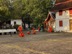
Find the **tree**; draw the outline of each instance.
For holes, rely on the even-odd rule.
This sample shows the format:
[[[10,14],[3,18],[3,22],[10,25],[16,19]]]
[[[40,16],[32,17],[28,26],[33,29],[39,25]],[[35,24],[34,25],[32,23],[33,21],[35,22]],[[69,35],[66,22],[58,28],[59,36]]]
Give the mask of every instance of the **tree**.
[[[31,16],[31,18],[33,18],[34,21],[34,23],[36,23],[39,24],[42,23],[47,16],[49,9],[53,6],[53,3],[52,0],[23,0],[22,3],[24,6],[23,7],[22,13],[23,15],[28,14]],[[24,17],[27,17],[27,16],[24,16]],[[38,20],[36,21],[36,20]],[[38,21],[38,22],[37,22]]]
[[[24,23],[28,23],[28,25],[31,21],[31,19],[35,21],[32,22],[39,24],[42,23],[47,16],[49,10],[53,5],[53,4],[52,0],[0,0],[0,19],[1,21],[5,19],[13,19],[20,18],[24,19],[24,20],[23,19]],[[27,21],[24,21],[25,19]],[[28,19],[30,20],[27,20]],[[36,20],[37,20],[37,21],[36,22]]]
[[[9,19],[10,15],[10,14],[6,5],[5,5],[3,0],[0,0],[0,20],[2,21],[6,21],[6,19]]]
[[[21,18],[21,10],[22,12],[21,6],[21,2],[20,4],[21,0],[0,0],[0,24],[4,24],[3,23],[8,21],[12,19]]]

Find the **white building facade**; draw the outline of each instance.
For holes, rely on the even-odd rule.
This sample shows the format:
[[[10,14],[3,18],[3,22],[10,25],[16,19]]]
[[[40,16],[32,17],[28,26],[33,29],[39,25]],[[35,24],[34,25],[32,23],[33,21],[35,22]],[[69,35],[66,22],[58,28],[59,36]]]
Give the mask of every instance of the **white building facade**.
[[[21,25],[22,27],[22,20],[20,19],[13,19],[15,20],[11,20],[11,24],[13,27],[15,22],[17,25]]]
[[[65,32],[70,31],[72,30],[72,17],[70,15],[70,11],[68,10],[62,10],[64,11],[60,11],[56,12],[56,13],[55,26],[55,31],[67,31]]]

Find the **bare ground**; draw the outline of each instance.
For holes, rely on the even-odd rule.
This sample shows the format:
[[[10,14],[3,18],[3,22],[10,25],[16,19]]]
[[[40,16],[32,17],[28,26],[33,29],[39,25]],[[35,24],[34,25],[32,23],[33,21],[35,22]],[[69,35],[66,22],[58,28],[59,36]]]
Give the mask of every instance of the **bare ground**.
[[[37,32],[37,34],[36,35],[30,34],[32,35],[27,35],[25,32],[25,37],[20,37],[16,34],[17,35],[11,35],[13,36],[9,35],[1,35],[0,38],[0,54],[72,54],[72,33],[53,33],[41,32]]]

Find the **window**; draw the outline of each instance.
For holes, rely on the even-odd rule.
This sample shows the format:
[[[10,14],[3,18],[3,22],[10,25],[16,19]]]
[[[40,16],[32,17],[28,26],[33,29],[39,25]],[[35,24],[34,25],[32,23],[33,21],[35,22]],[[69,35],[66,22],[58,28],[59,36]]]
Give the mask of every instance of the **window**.
[[[63,25],[63,21],[61,19],[59,22],[59,27],[62,27]]]
[[[62,12],[64,11],[60,10],[59,13],[59,15],[62,15]]]

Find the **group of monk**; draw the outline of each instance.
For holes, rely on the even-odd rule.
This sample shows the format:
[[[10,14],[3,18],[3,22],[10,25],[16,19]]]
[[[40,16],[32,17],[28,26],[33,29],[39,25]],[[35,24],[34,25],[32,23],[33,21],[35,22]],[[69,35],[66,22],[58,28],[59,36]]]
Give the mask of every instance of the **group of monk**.
[[[18,29],[19,33],[18,33],[20,37],[24,37],[26,35],[24,35],[22,26],[19,26]],[[27,33],[29,36],[32,32],[32,34],[36,34],[36,31],[34,27],[33,26],[32,30],[27,32]],[[50,25],[48,28],[48,32],[52,32],[52,27]],[[38,27],[38,31],[40,31],[40,27]]]
[[[31,34],[31,33],[32,32],[32,34],[37,34],[36,33],[36,31],[34,27],[33,26],[32,31],[31,31],[28,31],[27,34]]]
[[[26,35],[24,35],[22,26],[19,26],[18,29],[19,33],[18,33],[20,37],[24,37]],[[34,27],[32,29],[32,34],[36,34],[36,31]],[[28,31],[27,33],[28,35],[31,34],[31,31]]]
[[[52,32],[53,30],[51,26],[48,26],[47,30],[46,28],[47,31],[48,32]],[[42,30],[40,29],[42,28],[38,27],[38,31]],[[43,28],[45,29],[46,27]]]

